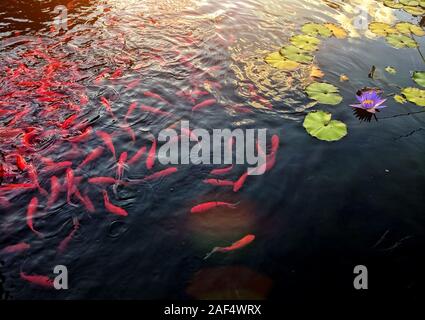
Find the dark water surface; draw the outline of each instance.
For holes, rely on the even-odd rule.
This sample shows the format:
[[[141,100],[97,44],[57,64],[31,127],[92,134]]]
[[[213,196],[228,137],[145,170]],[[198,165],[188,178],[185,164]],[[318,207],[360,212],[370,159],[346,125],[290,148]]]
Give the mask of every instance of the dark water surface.
[[[281,142],[275,167],[263,176],[249,177],[243,189],[237,193],[202,183],[214,165],[181,165],[174,175],[155,181],[117,190],[116,197],[108,187],[111,201],[128,210],[128,217],[119,217],[104,210],[101,189],[83,180],[81,189],[93,200],[97,212],[89,214],[83,206],[74,207],[67,204],[65,192],[51,209],[45,209],[40,197],[42,212],[35,220],[35,227],[46,235],[42,239],[30,231],[26,223],[27,204],[37,191],[6,193],[10,206],[0,207],[0,248],[21,242],[31,244],[29,249],[18,253],[1,255],[4,289],[15,299],[65,299],[264,298],[289,298],[323,290],[347,293],[353,292],[353,267],[362,263],[369,267],[370,290],[385,292],[420,288],[424,283],[422,258],[425,232],[425,114],[422,108],[411,104],[396,104],[392,98],[388,99],[388,108],[378,115],[378,121],[360,122],[348,105],[355,102],[355,92],[365,86],[382,88],[387,95],[394,92],[394,86],[414,86],[409,72],[423,69],[423,62],[415,49],[394,49],[386,43],[350,26],[349,21],[356,18],[356,8],[370,9],[370,19],[419,23],[417,18],[383,7],[375,1],[333,1],[340,6],[330,6],[323,1],[301,0],[202,1],[180,0],[133,1],[127,0],[69,2],[69,29],[57,34],[51,30],[55,5],[66,5],[67,1],[0,1],[0,62],[2,95],[15,90],[12,82],[4,80],[5,70],[20,61],[33,69],[43,70],[44,64],[24,55],[36,49],[64,63],[55,72],[61,81],[74,83],[67,88],[65,102],[81,106],[79,121],[89,121],[94,130],[102,130],[112,134],[118,155],[125,151],[132,155],[162,129],[188,119],[192,128],[267,128],[269,137],[277,133]],[[264,56],[282,46],[306,22],[339,22],[350,31],[350,37],[342,40],[331,38],[323,42],[314,60],[325,74],[324,80],[339,87],[345,101],[337,106],[312,106],[303,91],[308,77],[308,70],[286,73],[272,68],[263,62]],[[301,122],[309,109],[325,109],[348,125],[349,135],[339,142],[327,143],[313,138],[305,132]],[[25,158],[50,157],[57,162],[71,159],[76,164],[102,142],[94,135],[74,149],[71,143],[49,134]],[[26,94],[19,98],[19,103],[29,102],[29,113],[22,120],[26,127],[52,128],[69,115],[69,107],[41,113],[47,105]],[[20,279],[20,272],[52,276],[53,267],[60,264],[67,266],[70,273],[70,289],[65,291],[42,289]],[[118,119],[123,118],[132,102],[136,101],[172,113],[168,116],[135,111],[128,120],[137,137],[135,143],[109,114],[99,100],[101,96],[108,98]],[[115,167],[106,150],[102,157],[77,174],[84,177],[115,176]],[[225,209],[197,216],[189,214],[191,206],[214,199],[240,203],[235,210]],[[203,258],[213,247],[229,245],[247,234],[256,234],[255,242],[240,251]],[[193,101],[177,93],[183,90],[203,90],[209,93],[195,101],[215,98],[218,104],[192,113]],[[19,151],[19,143],[2,132],[0,147],[3,155]],[[127,179],[141,178],[149,174],[142,161],[125,172]],[[72,218],[78,218],[80,226],[63,253],[57,252],[58,245],[73,229]],[[124,71],[117,79],[95,80],[106,68]],[[51,174],[40,174],[40,184],[49,190]],[[160,94],[169,104],[144,95],[147,90]],[[371,65],[378,67],[378,80],[367,78]],[[239,165],[227,178],[236,180],[245,168]],[[395,76],[382,71],[389,64],[399,70]],[[253,88],[265,99],[253,101],[249,88]],[[2,131],[12,119],[1,114]],[[340,74],[347,74],[351,81],[339,83]],[[63,182],[66,174],[63,169],[56,174]],[[109,10],[98,9],[101,4],[110,6]],[[157,163],[154,171],[166,168]],[[80,102],[86,96],[87,105]]]

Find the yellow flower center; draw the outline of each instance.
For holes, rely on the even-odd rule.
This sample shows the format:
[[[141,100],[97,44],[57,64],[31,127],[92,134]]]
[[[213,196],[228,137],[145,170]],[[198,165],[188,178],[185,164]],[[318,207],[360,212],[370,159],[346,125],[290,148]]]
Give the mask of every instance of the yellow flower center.
[[[364,99],[363,104],[368,105],[372,104],[375,102],[372,100],[365,100]]]

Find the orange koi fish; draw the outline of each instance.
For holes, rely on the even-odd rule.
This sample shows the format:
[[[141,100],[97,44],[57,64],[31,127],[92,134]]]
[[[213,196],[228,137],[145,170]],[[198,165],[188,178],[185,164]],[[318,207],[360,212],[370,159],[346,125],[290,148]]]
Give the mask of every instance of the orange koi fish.
[[[128,153],[126,152],[121,153],[121,154],[117,163],[117,167],[116,176],[117,181],[121,181],[125,169],[129,167],[126,164],[127,159],[128,157]]]
[[[240,249],[248,245],[254,241],[255,239],[255,235],[249,234],[227,247],[217,247],[213,248],[213,250],[204,257],[204,260],[207,259],[213,254],[217,252],[225,253]]]
[[[164,177],[168,176],[178,171],[179,170],[175,167],[172,167],[165,169],[152,174],[142,179],[142,181],[150,181],[158,179]]]
[[[160,109],[145,105],[142,104],[140,107],[141,110],[152,113],[161,115],[170,116],[171,116],[171,113],[164,111],[160,110]]]
[[[93,130],[94,129],[90,126],[89,126],[79,135],[67,138],[65,139],[68,141],[72,143],[78,143],[84,141],[92,134]]]
[[[76,189],[75,180],[75,176],[73,171],[72,168],[68,168],[66,172],[67,190],[67,203],[72,206],[76,206],[73,202],[72,204],[71,198],[74,193]]]
[[[108,194],[106,190],[104,190],[102,191],[104,199],[104,204],[107,211],[116,215],[123,216],[128,216],[128,215],[127,211],[122,208],[115,205],[110,202]]]
[[[118,182],[115,178],[109,177],[92,177],[94,178],[89,178],[88,181],[90,184],[107,185],[112,185],[117,183]]]
[[[106,146],[111,152],[113,155],[114,159],[116,159],[116,155],[115,150],[113,143],[112,138],[109,134],[103,131],[97,131],[96,133],[98,137],[102,139]]]
[[[30,202],[27,209],[27,213],[26,217],[27,225],[36,235],[41,236],[43,235],[38,231],[36,231],[34,227],[33,220],[34,216],[37,211],[38,205],[38,199],[37,197],[33,197],[30,201]]]
[[[140,148],[128,162],[129,165],[136,163],[139,159],[143,156],[147,149],[146,146],[144,146]]]
[[[61,191],[61,186],[59,180],[56,176],[52,176],[50,180],[51,180],[51,184],[50,195],[47,204],[47,208],[49,208],[54,205],[54,204],[57,200]]]
[[[234,183],[233,190],[234,192],[238,192],[243,186],[248,176],[248,172],[246,172]]]
[[[150,91],[146,91],[142,94],[144,94],[144,96],[158,100],[159,100],[167,104],[170,104],[170,102],[169,102],[161,96],[158,94],[154,93]]]
[[[12,245],[11,245],[4,248],[0,251],[2,253],[10,254],[11,253],[15,253],[27,250],[30,248],[30,245],[24,242],[23,242]]]
[[[93,161],[100,157],[103,153],[104,152],[104,148],[102,147],[97,147],[87,155],[85,159],[81,162],[77,168],[78,169],[80,169],[88,164]]]
[[[234,183],[235,182],[227,180],[211,179],[207,179],[203,180],[204,183],[216,186],[232,186],[233,188]]]
[[[72,230],[67,236],[67,237],[62,240],[59,245],[57,249],[59,253],[63,253],[65,251],[73,237],[76,232],[78,231],[80,224],[79,225],[79,221],[77,218],[73,218],[73,224],[74,226]]]
[[[197,205],[191,208],[191,213],[199,213],[204,212],[210,210],[214,208],[221,207],[225,207],[229,208],[234,209],[236,208],[237,204],[233,204],[225,202],[220,202],[214,201],[216,202],[208,202]]]
[[[192,109],[192,111],[195,111],[200,109],[203,108],[210,106],[218,102],[214,99],[208,99],[195,105]]]
[[[46,276],[38,275],[28,275],[21,271],[20,273],[20,277],[24,280],[36,285],[46,288],[54,288],[53,281],[53,280]]]
[[[125,116],[124,121],[128,121],[127,120],[131,115],[136,108],[137,106],[137,102],[132,102],[134,103],[131,103]]]
[[[148,155],[146,161],[146,166],[148,170],[151,170],[153,168],[155,161],[156,155],[156,151],[157,143],[155,138],[154,137],[153,143],[150,150],[149,149]]]
[[[67,129],[71,127],[71,126],[77,118],[79,116],[76,114],[74,114],[72,115],[65,120],[60,126],[60,128],[65,129]]]
[[[112,117],[115,117],[110,103],[105,97],[101,97],[100,99],[103,106],[104,105],[106,109],[109,113],[110,113]]]
[[[213,169],[210,173],[212,175],[223,175],[228,173],[232,170],[234,166],[232,165],[229,166],[224,168]]]
[[[19,170],[23,171],[27,170],[28,166],[28,165],[25,160],[22,156],[18,154],[17,156],[16,154],[16,164],[19,169]]]

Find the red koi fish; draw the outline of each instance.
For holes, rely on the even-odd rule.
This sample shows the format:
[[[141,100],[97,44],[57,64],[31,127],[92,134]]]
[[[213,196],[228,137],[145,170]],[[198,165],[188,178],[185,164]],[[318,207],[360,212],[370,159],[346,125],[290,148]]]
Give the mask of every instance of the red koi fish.
[[[20,273],[20,277],[24,280],[36,285],[39,286],[46,288],[54,288],[53,280],[46,276],[38,275],[28,275],[21,271]]]
[[[30,247],[30,245],[24,242],[20,242],[22,243],[16,243],[18,244],[8,246],[2,249],[0,252],[3,253],[7,254],[21,252],[29,249]]]
[[[225,253],[241,249],[253,242],[255,239],[255,235],[249,234],[227,247],[217,247],[213,248],[213,250],[205,256],[204,260],[208,258],[213,254],[217,252]]]
[[[114,116],[114,114],[110,103],[105,97],[101,97],[100,99],[103,106],[104,105],[106,109],[109,112],[113,118]]]
[[[275,135],[273,135],[271,140],[272,144],[271,151],[272,153],[276,153],[279,147],[279,145],[280,141],[279,136]]]
[[[40,186],[37,172],[33,165],[31,164],[32,165],[28,165],[28,175],[30,178],[32,182],[37,188],[40,192],[42,194],[45,196],[49,195],[48,194],[47,191]]]
[[[36,128],[27,128],[27,132],[25,132],[22,138],[23,145],[29,148],[33,147],[32,146],[32,142],[33,138],[37,136],[38,132]]]
[[[79,116],[76,114],[74,114],[72,115],[65,120],[60,126],[60,128],[65,129],[66,129],[70,128],[77,118]]]
[[[26,219],[27,225],[36,235],[41,236],[43,235],[39,232],[40,231],[35,230],[33,222],[34,215],[36,214],[38,206],[38,199],[37,197],[33,197],[30,201],[29,206],[28,204]]]
[[[75,190],[75,195],[79,201],[83,204],[88,212],[93,213],[96,211],[96,210],[90,198],[89,198],[87,194],[83,195],[80,193],[78,189]]]
[[[94,81],[95,84],[99,84],[111,70],[108,68],[106,69],[98,75]]]
[[[238,192],[243,186],[248,176],[248,172],[246,172],[234,183],[233,190],[234,192]]]
[[[128,157],[128,153],[126,152],[121,153],[121,154],[117,163],[117,167],[116,176],[117,181],[121,181],[125,169],[129,167],[126,164],[127,159]]]
[[[228,173],[232,170],[234,166],[232,165],[229,166],[224,168],[213,169],[210,173],[212,175],[223,175]]]
[[[192,111],[195,111],[200,109],[203,108],[210,106],[218,102],[214,99],[206,99],[208,100],[204,100],[204,101],[197,104],[192,108]]]
[[[70,167],[74,164],[70,161],[64,161],[56,163],[54,162],[45,167],[42,171],[45,173],[49,173],[56,172]]]
[[[140,107],[141,110],[152,113],[160,115],[171,116],[171,113],[164,111],[160,110],[160,109],[145,105],[142,104]]]
[[[131,115],[136,108],[137,106],[137,102],[132,102],[134,103],[131,103],[125,116],[125,117],[124,121],[128,121],[127,120]]]
[[[104,148],[102,147],[97,147],[87,155],[85,159],[81,162],[77,168],[78,169],[80,169],[88,164],[93,161],[100,157],[103,153],[104,152]]]
[[[76,189],[75,180],[75,176],[73,171],[72,168],[68,168],[66,172],[67,188],[67,202],[69,205],[76,206],[73,202],[72,204],[71,198],[74,193]]]
[[[61,191],[61,186],[59,180],[56,176],[52,176],[50,180],[51,180],[51,184],[50,195],[47,204],[47,208],[49,208],[54,205],[54,204],[57,200]]]
[[[109,134],[103,131],[97,131],[96,133],[98,137],[102,139],[107,148],[110,150],[113,155],[114,159],[116,159],[116,155],[115,150],[113,143],[112,138]]]
[[[233,204],[225,202],[220,202],[214,201],[216,202],[210,202],[202,203],[191,208],[191,213],[199,213],[204,212],[210,210],[214,208],[221,207],[225,207],[229,208],[234,209],[236,208],[237,204]]]
[[[142,181],[150,181],[158,179],[164,177],[168,176],[178,171],[179,170],[175,167],[171,167],[157,172],[145,177]]]
[[[147,149],[146,146],[144,146],[140,148],[128,162],[129,165],[131,165],[137,162],[145,153]]]
[[[110,77],[109,79],[116,79],[122,76],[123,74],[123,73],[122,69],[117,69]]]
[[[79,135],[67,138],[65,139],[68,141],[72,143],[79,143],[84,141],[92,134],[93,130],[94,129],[90,126],[89,126]]]
[[[104,199],[104,204],[107,211],[113,214],[121,216],[128,216],[128,212],[122,208],[115,205],[110,202],[108,194],[106,190],[104,190],[102,191]]]
[[[221,186],[219,187],[226,186],[232,186],[233,188],[234,182],[232,181],[227,180],[211,179],[206,179],[202,181],[204,182],[204,183],[216,186]]]
[[[156,151],[157,143],[155,138],[154,137],[153,143],[148,153],[148,155],[146,161],[146,166],[148,170],[151,170],[153,168],[155,161],[156,155]]]
[[[169,102],[161,96],[158,94],[154,93],[150,91],[146,91],[142,94],[144,94],[144,96],[158,100],[159,100],[167,104],[170,104],[170,102]]]
[[[73,237],[76,232],[78,231],[80,224],[79,225],[79,221],[77,218],[73,218],[73,224],[74,226],[72,230],[67,236],[67,237],[62,240],[59,245],[57,249],[59,253],[63,253],[65,251]]]
[[[25,160],[22,156],[18,154],[17,156],[16,154],[16,164],[19,169],[19,170],[23,171],[27,170],[28,166],[28,165]]]
[[[126,87],[126,90],[131,90],[138,86],[140,83],[140,79],[135,79],[137,80],[134,80],[128,83]]]
[[[115,178],[109,177],[92,177],[94,178],[89,178],[88,181],[90,184],[103,185],[112,185],[117,183],[118,182]]]
[[[5,191],[24,189],[22,190],[30,189],[34,189],[38,187],[32,183],[23,183],[21,184],[10,184],[4,185],[0,187],[0,192]]]

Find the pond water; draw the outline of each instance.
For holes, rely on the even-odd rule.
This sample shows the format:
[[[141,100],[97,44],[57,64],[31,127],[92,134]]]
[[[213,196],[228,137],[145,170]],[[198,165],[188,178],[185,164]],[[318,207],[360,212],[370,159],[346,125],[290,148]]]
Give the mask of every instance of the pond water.
[[[425,225],[424,205],[425,175],[425,115],[423,108],[412,103],[398,104],[392,97],[405,87],[419,87],[411,78],[411,73],[425,68],[420,53],[424,38],[414,37],[420,48],[395,48],[368,30],[368,23],[378,21],[392,24],[403,21],[418,25],[422,17],[383,6],[382,2],[365,0],[341,1],[297,0],[201,1],[183,0],[29,1],[17,0],[0,2],[0,143],[2,174],[0,201],[0,250],[9,247],[0,254],[3,288],[12,299],[184,299],[223,298],[290,299],[323,290],[345,293],[353,292],[353,267],[362,264],[369,268],[371,289],[381,292],[420,288],[424,283],[422,255]],[[204,184],[215,165],[179,165],[175,174],[131,186],[100,186],[89,183],[90,177],[115,177],[115,161],[97,132],[107,132],[112,138],[117,156],[127,151],[130,158],[144,145],[150,150],[153,138],[165,127],[178,127],[181,120],[190,120],[190,127],[211,130],[215,128],[267,128],[269,138],[275,134],[281,139],[274,167],[262,176],[250,176],[240,191]],[[275,68],[263,61],[267,55],[279,49],[307,23],[334,23],[345,29],[348,37],[322,39],[313,61],[289,72]],[[348,135],[336,142],[321,141],[309,135],[303,127],[304,117],[312,110],[325,110],[348,126]],[[358,90],[365,87],[381,88],[389,106],[367,121],[362,121],[352,112]],[[313,104],[303,89],[314,80],[336,85],[344,101],[337,105]],[[70,275],[69,290],[51,290],[29,283],[22,275],[42,275],[52,277],[55,265],[66,265]],[[71,161],[83,200],[72,194],[74,205],[67,203],[66,162],[61,170],[56,163]],[[9,190],[11,184],[32,182],[30,172],[15,167],[17,153],[38,173],[39,189]],[[145,167],[146,156],[123,172],[127,182],[167,168],[157,162],[151,171]],[[227,246],[250,233],[256,239],[243,249],[202,259],[215,246]],[[236,209],[224,208],[198,215],[189,213],[192,206],[207,201],[225,201],[237,204]],[[125,218],[105,210],[102,189],[107,189],[111,202],[129,212]],[[57,5],[64,5],[68,12],[67,30],[54,29]],[[48,208],[53,174],[64,188],[56,201]],[[38,200],[34,220],[35,233],[28,226],[27,206],[35,196]],[[104,153],[83,168],[77,168],[88,153],[103,146]],[[238,165],[224,179],[237,180],[247,167]],[[208,99],[216,99],[214,105],[192,112],[193,105]],[[312,80],[313,65],[325,74]],[[135,102],[139,105],[124,121],[130,105]],[[96,212],[87,212],[87,196],[93,204]],[[387,65],[396,68],[396,75],[385,71]],[[368,76],[373,65],[377,69],[373,78]],[[348,75],[349,81],[341,81],[341,75]],[[75,114],[75,121],[63,122]],[[138,108],[142,104],[156,109]]]

